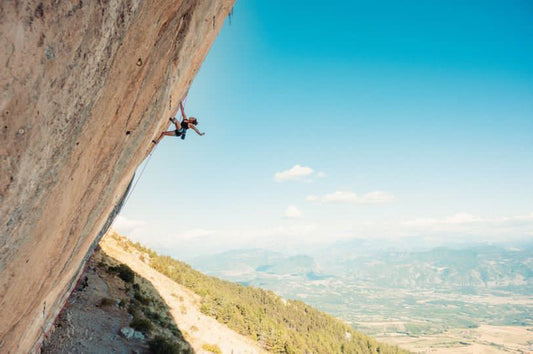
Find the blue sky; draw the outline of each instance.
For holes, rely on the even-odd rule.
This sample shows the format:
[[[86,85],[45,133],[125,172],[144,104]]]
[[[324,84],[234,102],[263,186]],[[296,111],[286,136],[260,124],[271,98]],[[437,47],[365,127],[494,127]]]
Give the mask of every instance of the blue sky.
[[[463,238],[487,241],[533,237],[533,8],[530,1],[395,1],[363,2],[355,1],[305,2],[248,0],[237,1],[231,23],[225,24],[193,84],[186,102],[186,113],[198,117],[204,137],[189,133],[186,140],[165,137],[156,150],[143,176],[114,226],[120,231],[157,249],[183,257],[185,253],[201,254],[231,248],[260,246],[291,251],[305,243],[324,243],[349,237],[395,238],[422,236],[443,239]],[[276,181],[275,174],[285,171],[285,179]]]

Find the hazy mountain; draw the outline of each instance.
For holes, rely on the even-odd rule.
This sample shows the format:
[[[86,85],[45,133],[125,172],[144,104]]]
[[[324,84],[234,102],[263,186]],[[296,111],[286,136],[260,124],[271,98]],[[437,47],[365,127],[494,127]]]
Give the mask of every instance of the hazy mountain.
[[[327,277],[312,257],[305,255],[285,256],[279,252],[257,249],[245,249],[241,250],[234,250],[210,256],[197,257],[193,262],[194,266],[200,270],[212,275],[220,276],[245,284],[250,284],[261,279],[265,279],[283,277],[302,277],[305,279],[313,280],[322,279]]]
[[[395,320],[405,322],[417,322],[407,331],[414,334],[423,331],[430,333],[454,327],[472,327],[480,324],[517,325],[532,324],[533,310],[530,305],[533,292],[533,243],[524,243],[520,245],[469,245],[461,247],[440,247],[429,249],[421,245],[417,251],[408,251],[391,244],[384,246],[377,241],[353,239],[335,243],[307,254],[287,256],[279,253],[262,250],[236,250],[191,261],[193,265],[206,272],[233,281],[270,289],[288,298],[301,299],[319,308],[360,326],[367,322]]]
[[[213,255],[198,257],[194,259],[194,264],[198,269],[206,271],[210,274],[215,274],[222,273],[227,275],[244,276],[255,273],[257,268],[263,266],[278,263],[285,258],[281,253],[260,249],[247,249],[243,250],[233,250]]]
[[[497,246],[477,246],[464,249],[456,249],[441,247],[422,252],[378,252],[374,254],[332,259],[326,252],[318,256],[329,273],[341,276],[347,276],[362,280],[371,280],[375,285],[390,287],[410,287],[439,289],[458,288],[471,288],[481,290],[505,288],[512,286],[516,292],[525,293],[531,293],[533,288],[533,253],[531,248],[521,249],[510,249]]]

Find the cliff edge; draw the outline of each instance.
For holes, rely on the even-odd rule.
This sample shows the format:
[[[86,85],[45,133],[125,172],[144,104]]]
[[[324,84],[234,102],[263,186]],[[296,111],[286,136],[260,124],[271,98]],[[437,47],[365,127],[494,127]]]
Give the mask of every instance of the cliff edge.
[[[50,0],[46,1],[4,1],[0,3],[0,84],[2,88],[0,99],[0,292],[0,346],[3,353],[26,352],[36,349],[62,306],[80,271],[87,255],[118,208],[136,169],[152,147],[150,141],[168,126],[168,120],[185,94],[235,0],[124,0],[72,1]]]

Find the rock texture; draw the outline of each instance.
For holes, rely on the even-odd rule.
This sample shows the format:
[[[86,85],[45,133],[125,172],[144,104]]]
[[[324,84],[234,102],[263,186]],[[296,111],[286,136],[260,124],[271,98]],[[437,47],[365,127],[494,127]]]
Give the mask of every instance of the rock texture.
[[[180,100],[185,94],[235,0],[88,0],[0,1],[0,140],[0,351],[8,353],[25,352],[36,348],[60,309],[98,235],[123,196],[136,168],[152,147],[150,141],[168,126],[168,117],[174,113]]]

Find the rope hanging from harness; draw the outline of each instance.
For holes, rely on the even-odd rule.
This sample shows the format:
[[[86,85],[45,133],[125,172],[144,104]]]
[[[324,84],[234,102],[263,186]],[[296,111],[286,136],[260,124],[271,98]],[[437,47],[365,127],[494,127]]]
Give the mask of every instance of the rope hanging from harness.
[[[146,168],[147,167],[152,156],[157,147],[157,144],[151,151],[147,158],[145,163],[139,174],[139,175],[129,192],[124,201],[123,206],[125,206],[133,193],[139,181],[142,177]]]

